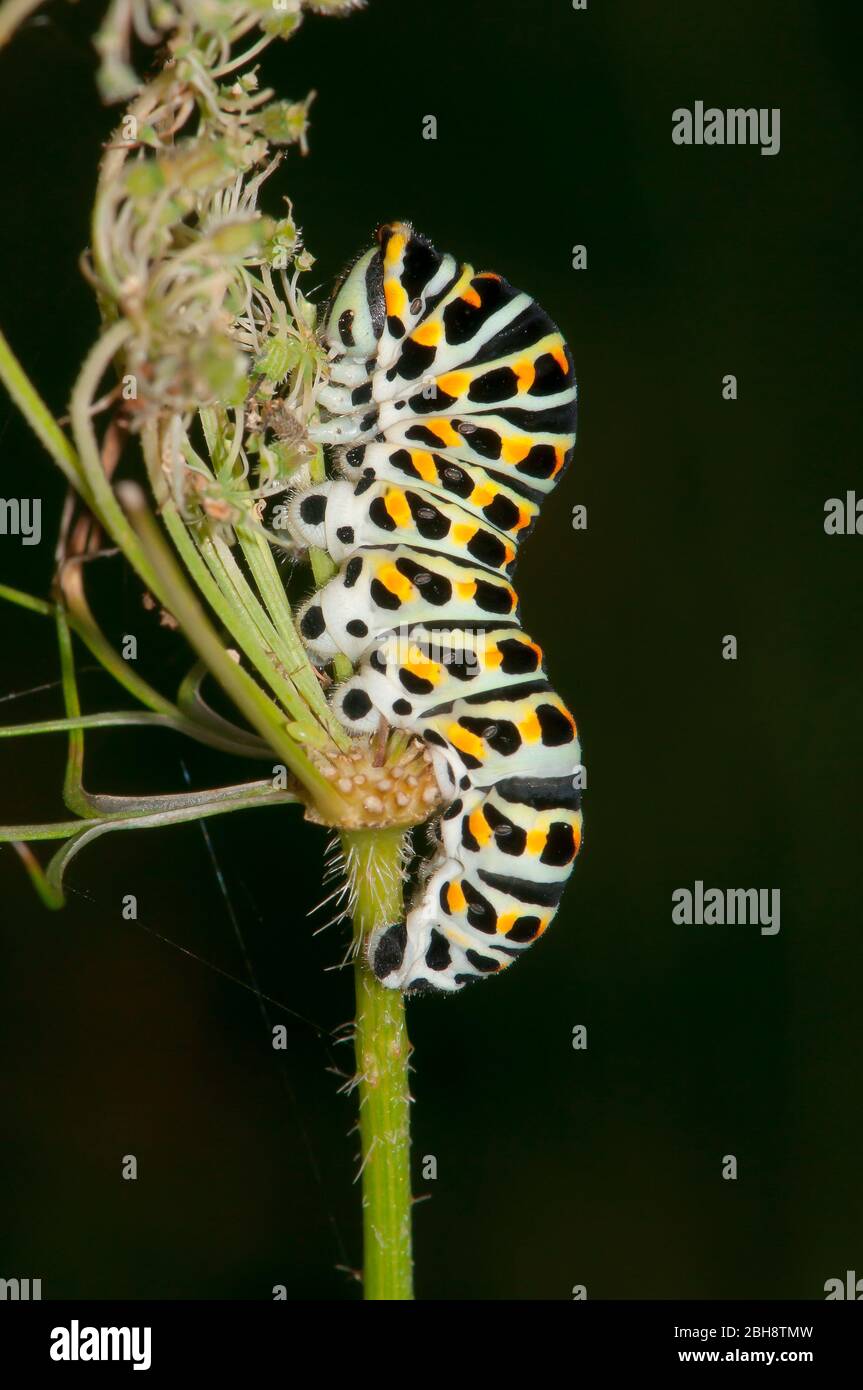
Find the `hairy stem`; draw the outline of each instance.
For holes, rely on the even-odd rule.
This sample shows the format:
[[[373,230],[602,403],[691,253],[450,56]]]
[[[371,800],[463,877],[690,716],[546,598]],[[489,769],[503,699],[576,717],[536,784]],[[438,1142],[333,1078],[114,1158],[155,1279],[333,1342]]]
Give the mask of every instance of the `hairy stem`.
[[[412,1224],[410,1166],[410,1101],[408,1067],[410,1051],[403,994],[380,985],[368,968],[361,948],[355,966],[357,1008],[355,1042],[358,1081],[364,1247],[363,1293],[366,1300],[408,1300],[413,1298]],[[386,829],[343,833],[343,841],[356,894],[354,930],[360,944],[374,928],[401,920],[402,912],[402,830]]]

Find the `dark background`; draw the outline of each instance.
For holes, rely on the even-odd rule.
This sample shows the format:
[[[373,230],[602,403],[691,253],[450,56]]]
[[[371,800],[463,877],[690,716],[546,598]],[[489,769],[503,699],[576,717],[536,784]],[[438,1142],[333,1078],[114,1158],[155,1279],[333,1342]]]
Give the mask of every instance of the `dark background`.
[[[862,1267],[860,1166],[860,538],[824,536],[824,500],[859,485],[859,349],[851,298],[859,267],[858,33],[845,9],[816,2],[570,5],[375,0],[345,22],[309,17],[297,39],[265,56],[265,74],[282,96],[317,88],[308,160],[292,151],[268,195],[291,194],[324,288],[382,219],[409,217],[441,246],[532,291],[562,326],[577,360],[582,406],[576,464],[547,508],[519,568],[523,613],[582,729],[589,780],[585,846],[553,932],[514,972],[448,1001],[413,1001],[415,1193],[419,1297],[565,1299],[582,1282],[591,1298],[822,1298],[824,1281]],[[346,928],[312,935],[324,837],[292,813],[254,812],[209,822],[213,845],[272,1020],[288,1024],[288,1052],[275,1053],[251,991],[242,958],[199,825],[101,838],[73,864],[66,912],[44,911],[10,850],[1,852],[2,1276],[42,1277],[44,1297],[266,1298],[282,1282],[292,1298],[357,1298],[359,1286],[337,1268],[361,1263],[353,1101],[336,1093],[351,1056],[330,1034],[352,1016],[351,973],[337,971]],[[52,407],[60,413],[98,320],[78,268],[100,146],[117,119],[96,101],[88,42],[101,8],[53,5],[0,55],[0,111],[6,136],[0,322]],[[181,788],[183,758],[196,786],[238,780],[250,770],[166,733],[118,730],[88,736],[87,786],[120,794]],[[43,545],[0,539],[0,579],[44,594],[63,489],[54,469],[7,402],[0,411],[5,495],[43,497]],[[0,744],[0,820],[61,819],[62,737]],[[781,153],[672,145],[671,110],[699,100],[720,106],[781,107]],[[694,884],[781,889],[782,931],[671,924],[671,892]],[[142,668],[172,680],[183,668],[181,647],[140,610],[137,588],[103,561],[89,579],[111,631],[138,633]],[[56,680],[58,669],[48,622],[2,606],[3,696]],[[60,714],[55,688],[0,704],[3,723]],[[81,679],[88,710],[124,703],[93,669]],[[588,532],[570,529],[573,504],[588,505]],[[125,1153],[138,1156],[138,1182],[120,1181]],[[138,895],[139,922],[121,920],[125,893]],[[587,244],[588,270],[570,269],[572,244]],[[738,375],[739,400],[721,400],[721,377]],[[738,636],[739,660],[721,660],[722,636]],[[438,116],[438,141],[421,139],[423,115]],[[588,1026],[588,1051],[572,1051],[572,1027]],[[721,1180],[724,1154],[737,1155],[738,1181]],[[438,1181],[421,1178],[421,1159],[437,1156]]]

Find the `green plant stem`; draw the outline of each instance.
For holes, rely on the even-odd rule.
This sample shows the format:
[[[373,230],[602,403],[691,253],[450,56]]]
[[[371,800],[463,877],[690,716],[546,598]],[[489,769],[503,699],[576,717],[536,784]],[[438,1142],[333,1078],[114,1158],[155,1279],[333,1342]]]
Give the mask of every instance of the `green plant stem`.
[[[106,371],[134,330],[130,322],[122,320],[113,324],[94,345],[84,362],[72,392],[69,413],[80,465],[86,485],[77,484],[82,496],[105,530],[120,548],[145,585],[163,606],[167,607],[158,571],[154,569],[143,549],[133,528],[121,509],[104,469],[97,438],[92,421],[92,406],[100,383]]]
[[[174,545],[196,585],[222,623],[293,720],[295,737],[320,748],[330,739],[345,750],[350,741],[330,712],[308,659],[295,634],[289,608],[287,624],[280,632],[244,577],[228,545],[202,531],[194,541],[160,473],[158,440],[155,430],[149,427],[143,434],[144,451],[153,492],[158,501],[162,520]]]
[[[7,0],[0,9],[0,47],[5,46],[22,23],[30,14],[40,6],[43,0]]]
[[[69,628],[79,636],[104,669],[135,697],[149,709],[144,712],[121,711],[83,716],[74,722],[75,727],[84,728],[128,724],[148,724],[169,728],[222,751],[249,757],[268,757],[269,749],[263,741],[210,711],[204,719],[204,706],[195,707],[191,697],[187,704],[194,713],[186,715],[179,705],[167,700],[133,672],[129,663],[122,660],[106,640],[93,619],[80,585],[64,586],[64,598],[68,606],[65,615]],[[41,616],[54,617],[57,611],[56,605],[0,583],[0,601],[7,601]],[[74,725],[66,720],[52,720],[22,725],[0,726],[0,738],[69,730]],[[180,688],[185,697],[187,687],[198,684],[194,669]]]
[[[262,533],[240,523],[237,528],[237,535],[244,554],[270,617],[284,643],[288,644],[289,654],[288,670],[291,678],[307,705],[318,717],[334,743],[344,751],[350,749],[350,738],[332,713],[294,627],[294,618],[287,600],[284,584],[278,573],[271,549]]]
[[[0,600],[10,602],[42,616],[51,616],[54,610],[52,604],[42,599],[5,585],[0,584]]]
[[[358,1083],[364,1247],[363,1283],[365,1300],[409,1300],[413,1298],[412,1207],[410,1172],[410,1137],[409,1046],[403,994],[380,985],[366,964],[364,951],[359,949],[355,966],[356,1006],[355,1045]],[[355,891],[354,930],[360,942],[378,926],[399,921],[402,916],[402,830],[345,831],[342,838]]]
[[[0,332],[0,378],[4,383],[12,399],[47,451],[72,485],[89,500],[89,493],[83,480],[81,466],[76,452],[57,424],[53,416],[34,388],[2,332]]]
[[[71,718],[40,721],[27,724],[0,726],[0,739],[60,732],[68,732],[75,729],[90,729],[114,727],[147,726],[166,728],[194,737],[199,737],[197,727],[190,721],[148,711],[111,711]],[[211,744],[231,753],[244,752],[226,738],[220,742],[214,737]]]
[[[155,828],[266,805],[285,805],[295,803],[297,799],[291,792],[274,790],[268,782],[256,782],[202,792],[142,798],[111,798],[130,808],[88,820],[79,818],[63,822],[26,824],[0,827],[0,844],[21,841],[72,839],[86,832],[118,829]],[[139,802],[142,810],[132,810],[133,802]]]
[[[286,731],[280,711],[239,665],[231,661],[195,595],[186,582],[148,507],[143,493],[134,483],[122,483],[118,491],[133,522],[136,543],[145,555],[148,564],[158,568],[160,579],[159,589],[166,594],[165,605],[173,614],[193,647],[240,711],[294,774],[313,794],[321,814],[336,820],[344,809],[344,800]]]
[[[48,908],[55,910],[64,907],[63,879],[68,865],[82,849],[104,834],[114,831],[158,828],[260,806],[291,802],[296,799],[290,793],[275,792],[267,782],[219,789],[209,792],[149,799],[145,798],[103,798],[116,804],[129,806],[135,800],[140,808],[129,813],[114,812],[97,819],[43,825],[0,827],[0,842],[10,843],[19,856],[39,896]],[[45,871],[25,841],[61,839],[66,842],[53,856]]]

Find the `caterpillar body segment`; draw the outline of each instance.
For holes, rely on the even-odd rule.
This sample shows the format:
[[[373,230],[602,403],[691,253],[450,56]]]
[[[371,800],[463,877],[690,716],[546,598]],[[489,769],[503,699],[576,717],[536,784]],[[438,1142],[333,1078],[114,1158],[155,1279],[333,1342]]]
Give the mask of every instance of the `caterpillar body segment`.
[[[324,662],[340,651],[356,663],[372,643],[398,625],[442,619],[451,624],[497,622],[504,618],[517,625],[517,597],[511,584],[499,574],[415,548],[395,545],[356,551],[341,567],[339,572],[299,610],[299,629],[313,656]]]
[[[442,851],[403,923],[377,932],[370,941],[370,959],[380,979],[391,984],[391,974],[408,991],[438,989],[453,991],[477,976],[502,971],[545,932],[556,911],[581,842],[581,811],[572,777],[527,780],[521,788],[516,777],[509,786],[510,798],[502,797],[497,786],[469,789],[454,800],[442,819]],[[555,803],[539,813],[521,798],[527,786],[544,802]],[[397,964],[395,946],[404,945],[404,954]]]
[[[374,480],[358,494],[354,485],[345,479],[322,483],[298,495],[291,505],[290,526],[293,536],[307,538],[308,544],[327,549],[335,562],[341,562],[361,548],[388,545],[395,540],[506,573],[512,572],[516,556],[516,541],[478,517],[467,517],[463,508],[420,487],[403,486],[394,482]]]
[[[467,450],[460,454],[375,443],[343,450],[337,466],[342,475],[362,485],[359,496],[376,479],[422,488],[427,493],[455,503],[464,510],[507,534],[518,543],[526,538],[538,514],[543,493],[532,485],[501,473],[467,458]]]
[[[438,843],[403,922],[385,924],[369,938],[368,962],[384,985],[409,991],[458,992],[466,982],[503,971],[548,929],[582,842],[581,755],[574,719],[549,683],[541,650],[522,629],[511,579],[519,544],[531,532],[542,501],[569,463],[575,442],[576,386],[571,355],[557,327],[535,301],[502,278],[443,255],[405,222],[380,227],[376,245],[353,264],[335,291],[323,332],[330,359],[329,383],[317,395],[325,415],[309,432],[314,441],[334,446],[337,479],[301,489],[290,501],[288,531],[297,547],[324,546],[339,566],[339,573],[301,607],[300,634],[320,664],[342,651],[357,669],[332,695],[334,710],[356,734],[374,731],[382,718],[425,739],[447,808],[437,825]]]
[[[378,723],[378,711],[394,726],[413,730],[432,709],[465,696],[480,698],[505,686],[508,690],[545,676],[541,649],[519,627],[437,628],[418,625],[392,631],[365,656],[355,675],[337,687],[331,701],[340,720],[354,733],[372,732]]]

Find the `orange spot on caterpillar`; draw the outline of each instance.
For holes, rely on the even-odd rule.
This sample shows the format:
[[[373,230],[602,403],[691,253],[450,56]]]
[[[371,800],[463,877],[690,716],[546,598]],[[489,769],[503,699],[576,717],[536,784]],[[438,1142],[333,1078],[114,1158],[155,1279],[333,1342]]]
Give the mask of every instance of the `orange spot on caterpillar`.
[[[412,582],[399,572],[393,563],[388,563],[381,566],[376,576],[383,585],[403,602],[407,602],[414,596],[415,590]]]
[[[424,481],[431,483],[437,480],[437,471],[431,454],[424,451],[412,451],[410,455],[412,463],[416,470]]]
[[[569,364],[563,344],[560,342],[550,349],[550,354],[561,369],[564,374],[567,374],[569,370]]]
[[[534,362],[523,359],[512,364],[512,370],[516,374],[517,382],[517,389],[519,393],[526,393],[533,384],[536,375]]]
[[[449,420],[436,419],[425,421],[426,428],[438,438],[443,446],[461,446],[464,442],[461,435],[455,430]]]
[[[410,336],[413,341],[422,346],[437,346],[442,336],[442,325],[440,321],[431,320],[418,326]]]
[[[407,295],[402,285],[396,279],[390,279],[385,281],[384,289],[387,317],[401,317],[407,306]]]
[[[416,648],[416,652],[412,651],[407,660],[403,663],[402,670],[406,670],[417,678],[429,681],[433,686],[439,684],[442,678],[442,669],[440,665],[427,659]]]
[[[528,743],[536,743],[541,737],[541,727],[535,710],[531,709],[527,716],[523,720],[519,722],[517,726],[524,741]]]
[[[491,838],[491,829],[480,808],[470,814],[468,821],[469,829],[477,842],[482,846],[486,845]]]
[[[489,484],[481,484],[474,488],[469,500],[476,507],[482,508],[488,505],[498,493],[499,489]]]
[[[446,893],[448,906],[451,913],[456,914],[464,911],[466,907],[466,900],[460,884],[455,881],[451,881],[448,886]]]
[[[404,659],[402,670],[406,670],[426,681],[431,681],[433,685],[438,685],[443,678],[443,667],[437,662],[432,662],[431,657],[426,656],[420,647],[414,644]]]
[[[532,441],[530,437],[512,436],[502,439],[502,456],[505,462],[513,464],[518,464],[526,458],[532,446]]]
[[[444,374],[436,379],[436,385],[444,393],[454,398],[459,398],[466,393],[470,384],[470,375],[465,372],[452,372]]]
[[[457,723],[452,723],[447,730],[447,738],[454,747],[479,759],[484,758],[484,742],[480,737],[470,732]]]
[[[461,546],[466,546],[478,530],[477,526],[465,524],[458,524],[453,527],[452,534],[454,542]]]
[[[385,495],[384,502],[387,513],[398,527],[406,529],[412,525],[412,515],[404,493],[399,488],[390,488]]]
[[[384,257],[385,268],[390,269],[396,265],[401,259],[406,245],[406,238],[403,232],[394,232],[388,241]],[[398,226],[402,224],[394,224]]]

